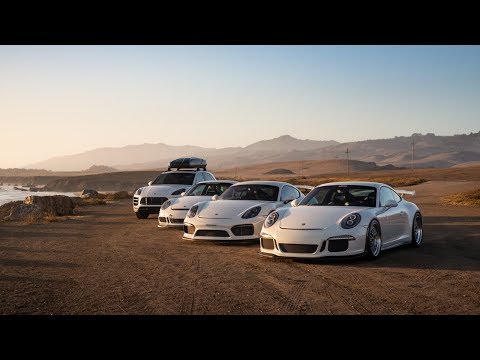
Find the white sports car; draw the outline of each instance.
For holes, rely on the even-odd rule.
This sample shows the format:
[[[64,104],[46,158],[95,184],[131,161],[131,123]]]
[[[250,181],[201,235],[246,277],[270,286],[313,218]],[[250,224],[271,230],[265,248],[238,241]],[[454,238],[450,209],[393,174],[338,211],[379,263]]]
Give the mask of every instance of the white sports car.
[[[377,258],[381,251],[404,244],[410,244],[415,247],[420,247],[423,237],[422,216],[418,207],[402,198],[404,194],[414,195],[415,191],[395,190],[386,184],[370,182],[335,182],[317,186],[301,202],[293,201],[291,207],[279,209],[269,215],[262,228],[260,246],[261,254],[297,258],[315,258],[331,256],[346,256],[363,254],[372,259]]]
[[[201,182],[191,188],[186,192],[181,194],[181,197],[170,199],[164,202],[160,209],[158,219],[159,223],[158,227],[183,227],[184,220],[190,207],[199,202],[206,201],[210,201],[213,195],[220,195],[236,182],[231,180],[217,180],[215,181],[207,181]]]
[[[290,202],[296,199],[303,199],[304,195],[294,186],[288,183],[273,181],[247,181],[234,184],[219,197],[214,196],[211,201],[198,203],[190,208],[184,222],[184,239],[219,240],[237,240],[258,239],[263,223],[270,212],[284,206],[290,206]]]

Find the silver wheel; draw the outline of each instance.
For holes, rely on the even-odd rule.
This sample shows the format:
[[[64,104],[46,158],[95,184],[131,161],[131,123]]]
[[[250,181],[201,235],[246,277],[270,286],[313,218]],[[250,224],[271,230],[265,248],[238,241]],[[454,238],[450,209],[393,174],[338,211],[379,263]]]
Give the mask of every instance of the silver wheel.
[[[423,238],[423,224],[422,217],[420,213],[416,213],[413,221],[412,232],[412,244],[414,247],[418,247],[421,245]]]
[[[371,225],[369,231],[368,236],[370,251],[373,257],[377,257],[379,255],[381,248],[381,236],[376,225]]]

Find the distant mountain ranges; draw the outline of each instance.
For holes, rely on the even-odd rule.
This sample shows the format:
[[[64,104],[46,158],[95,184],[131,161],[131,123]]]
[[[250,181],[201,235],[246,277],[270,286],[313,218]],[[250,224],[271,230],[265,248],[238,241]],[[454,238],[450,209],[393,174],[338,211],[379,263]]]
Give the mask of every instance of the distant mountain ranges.
[[[448,136],[437,136],[430,133],[425,135],[417,134],[386,139],[380,139],[343,143],[332,141],[302,140],[287,135],[254,143],[245,147],[207,148],[195,146],[173,146],[161,143],[154,144],[131,145],[118,148],[101,148],[77,154],[52,158],[44,161],[28,165],[28,168],[46,169],[57,171],[76,171],[94,166],[101,172],[108,170],[134,170],[161,169],[166,168],[168,162],[175,158],[189,156],[201,157],[207,159],[209,168],[219,169],[263,163],[310,160],[344,159],[347,147],[350,159],[376,163],[380,166],[391,165],[399,167],[410,166],[412,154],[412,138],[415,143],[415,167],[448,167],[463,163],[480,161],[480,131],[476,133]],[[101,169],[96,164],[102,164]]]

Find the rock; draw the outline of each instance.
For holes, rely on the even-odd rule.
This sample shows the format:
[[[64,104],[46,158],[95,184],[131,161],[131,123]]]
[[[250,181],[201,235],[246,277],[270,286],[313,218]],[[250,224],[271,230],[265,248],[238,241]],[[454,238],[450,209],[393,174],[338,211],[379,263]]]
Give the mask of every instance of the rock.
[[[33,221],[37,221],[43,218],[45,215],[40,207],[36,205],[29,205],[21,203],[16,206],[12,207],[9,216],[6,217],[5,220],[16,221],[26,221],[24,220]]]
[[[73,211],[76,205],[74,201],[70,197],[62,195],[46,196],[40,196],[32,195],[26,197],[24,201],[24,205],[32,205],[36,206],[45,214],[57,216],[73,215],[75,213]]]
[[[91,189],[84,189],[81,194],[81,197],[84,198],[97,198],[99,197],[99,193],[95,190]]]

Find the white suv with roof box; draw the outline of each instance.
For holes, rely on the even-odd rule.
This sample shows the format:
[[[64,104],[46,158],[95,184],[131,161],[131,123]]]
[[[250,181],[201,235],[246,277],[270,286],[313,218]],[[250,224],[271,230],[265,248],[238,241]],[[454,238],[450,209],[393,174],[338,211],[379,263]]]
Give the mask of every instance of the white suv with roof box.
[[[140,188],[134,193],[133,200],[133,209],[138,219],[144,219],[148,218],[149,214],[158,214],[161,206],[167,199],[178,197],[192,186],[204,181],[216,180],[213,174],[206,170],[206,161],[203,159],[191,157],[176,159],[169,163],[168,170],[159,175],[155,180],[149,182],[147,186]]]

